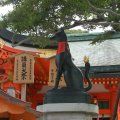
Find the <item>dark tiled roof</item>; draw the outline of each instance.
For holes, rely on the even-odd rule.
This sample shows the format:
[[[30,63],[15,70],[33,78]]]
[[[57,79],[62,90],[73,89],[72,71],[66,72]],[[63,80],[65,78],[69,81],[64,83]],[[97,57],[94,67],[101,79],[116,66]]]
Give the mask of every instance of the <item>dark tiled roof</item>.
[[[12,32],[5,29],[0,29],[0,37],[7,41],[8,42],[10,42],[11,44],[12,40],[13,39],[14,39],[16,43],[17,43],[23,40],[29,38],[27,36],[19,34],[15,34]],[[22,45],[33,46],[32,40],[28,41],[30,42],[26,41],[28,42],[24,42],[24,44]]]
[[[104,33],[82,33],[78,34],[67,34],[68,42],[74,42],[87,41],[91,41],[97,37],[98,35],[102,35]],[[14,39],[16,43],[17,43],[25,39],[28,39],[28,36],[23,35],[19,34],[15,34],[15,33],[5,29],[0,29],[0,37],[11,43],[12,41],[12,39]],[[38,47],[38,45],[34,45],[32,41],[33,40],[30,40],[25,42],[21,45],[23,46],[34,47]],[[115,33],[114,35],[110,36],[109,40],[110,39],[115,39],[120,38],[120,33]],[[57,47],[56,44],[54,45],[49,45],[45,47],[47,48],[55,48]]]
[[[90,68],[89,75],[91,79],[94,78],[120,78],[120,65],[113,65],[109,66],[91,66]],[[83,74],[85,73],[85,67],[77,67],[82,70]]]
[[[103,34],[103,32],[99,33],[87,33],[73,34],[67,34],[68,40],[69,42],[73,42],[84,41],[92,41],[93,40],[98,36]],[[116,39],[120,38],[120,32],[118,32],[114,34],[110,36],[109,35],[109,39]]]
[[[91,66],[90,69],[90,73],[114,73],[112,72],[116,73],[120,73],[120,65],[110,65],[108,66]],[[85,69],[85,67],[78,67],[84,71]]]
[[[12,43],[12,39],[16,40],[15,41],[15,43],[17,43],[23,40],[28,39],[28,36],[23,35],[19,34],[15,34],[14,32],[9,31],[5,29],[0,29],[0,37],[7,41],[7,42]],[[39,46],[38,45],[34,45],[33,41],[32,40],[26,41],[19,46],[23,46],[32,47],[39,48]],[[55,45],[49,45],[44,48],[52,48],[50,49],[54,48],[53,49],[57,47],[55,43]]]

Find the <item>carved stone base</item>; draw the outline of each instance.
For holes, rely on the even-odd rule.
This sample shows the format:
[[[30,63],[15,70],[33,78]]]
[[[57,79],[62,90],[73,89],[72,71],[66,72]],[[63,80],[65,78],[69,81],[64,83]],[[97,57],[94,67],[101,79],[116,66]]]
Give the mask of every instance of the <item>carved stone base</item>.
[[[44,104],[53,103],[90,103],[91,102],[91,98],[86,92],[82,92],[78,90],[73,90],[65,88],[64,89],[60,89],[52,90],[48,91],[46,95],[45,96],[44,100]]]

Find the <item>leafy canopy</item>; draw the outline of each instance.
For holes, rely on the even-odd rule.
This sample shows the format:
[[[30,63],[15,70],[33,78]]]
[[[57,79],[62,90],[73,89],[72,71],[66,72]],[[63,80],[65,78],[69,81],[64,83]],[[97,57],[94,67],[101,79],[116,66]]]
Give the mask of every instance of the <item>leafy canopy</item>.
[[[47,35],[51,33],[55,30],[61,28],[59,27],[63,27],[63,29],[69,29],[80,25],[84,28],[89,29],[87,30],[93,29],[98,26],[105,28],[109,26],[111,26],[113,31],[120,31],[120,0],[1,0],[1,5],[6,5],[13,4],[14,8],[14,10],[13,11],[8,13],[7,15],[3,16],[3,20],[0,22],[0,26],[8,28],[8,27],[17,32],[22,33],[26,33],[33,37],[37,37],[36,41],[39,42],[41,38],[42,42],[44,41],[43,39],[47,38]]]

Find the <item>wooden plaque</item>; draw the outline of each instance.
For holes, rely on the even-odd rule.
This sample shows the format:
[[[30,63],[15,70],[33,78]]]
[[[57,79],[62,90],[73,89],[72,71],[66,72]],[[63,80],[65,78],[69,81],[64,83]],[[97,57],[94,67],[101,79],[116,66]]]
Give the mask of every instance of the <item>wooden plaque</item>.
[[[34,56],[26,53],[23,53],[15,56],[14,71],[14,77],[13,82],[16,83],[22,83],[20,84],[25,83],[34,83]]]

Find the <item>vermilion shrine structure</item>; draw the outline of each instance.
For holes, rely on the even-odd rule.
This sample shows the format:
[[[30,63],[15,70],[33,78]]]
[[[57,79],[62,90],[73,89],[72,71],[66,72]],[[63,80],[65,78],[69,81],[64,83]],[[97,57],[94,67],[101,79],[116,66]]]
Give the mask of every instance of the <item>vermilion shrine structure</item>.
[[[51,89],[54,83],[55,75],[56,72],[54,55],[56,55],[56,51],[53,46],[49,46],[44,49],[40,49],[36,46],[33,46],[32,42],[25,43],[19,46],[13,48],[11,45],[13,38],[16,42],[16,43],[26,38],[26,36],[22,35],[13,35],[15,34],[5,29],[1,29],[0,32],[0,89],[1,87],[0,94],[0,104],[4,109],[4,104],[8,103],[7,104],[8,108],[3,111],[0,111],[0,118],[4,118],[7,114],[8,119],[16,120],[19,119],[19,114],[22,114],[24,119],[27,120],[25,115],[23,113],[27,113],[28,115],[32,112],[31,117],[33,114],[33,120],[43,113],[38,112],[34,110],[39,105],[43,104],[43,99],[45,94],[47,90]],[[75,64],[79,67],[84,71],[84,67],[83,58],[85,55],[89,55],[91,65],[90,74],[93,86],[93,88],[88,92],[93,98],[93,103],[99,105],[99,119],[106,120],[110,120],[112,115],[118,88],[118,84],[120,79],[120,62],[119,58],[120,54],[120,42],[120,38],[119,34],[117,34],[108,40],[107,40],[99,45],[90,45],[91,40],[92,40],[99,34],[90,34],[84,33],[86,34],[74,34],[68,35],[68,40],[71,52],[74,59]],[[20,113],[14,113],[17,111],[11,111],[10,108],[20,109]],[[27,109],[23,112],[22,110],[25,106],[29,106],[29,109]],[[120,120],[120,111],[118,108],[118,120]],[[64,86],[64,82],[61,80],[60,86]],[[29,65],[27,60],[31,61]],[[22,65],[22,68],[18,67]],[[87,83],[85,80],[85,86]],[[98,119],[97,117],[92,119]],[[26,75],[29,74],[29,76]],[[26,78],[29,77],[29,81],[28,78]],[[103,33],[98,33],[101,34]]]

